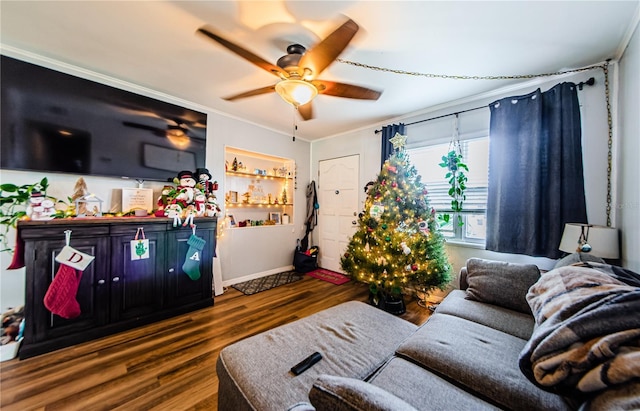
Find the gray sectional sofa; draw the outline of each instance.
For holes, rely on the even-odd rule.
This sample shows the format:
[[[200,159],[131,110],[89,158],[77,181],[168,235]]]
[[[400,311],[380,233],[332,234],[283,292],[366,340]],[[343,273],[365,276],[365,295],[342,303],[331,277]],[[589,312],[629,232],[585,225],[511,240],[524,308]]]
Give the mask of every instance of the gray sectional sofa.
[[[449,293],[426,323],[419,327],[361,302],[347,302],[308,317],[235,343],[223,349],[217,363],[219,381],[218,410],[479,410],[510,409],[515,410],[640,409],[640,375],[627,372],[625,383],[610,389],[599,391],[597,396],[582,396],[566,390],[559,395],[542,388],[521,370],[523,352],[535,351],[530,342],[538,327],[525,296],[541,276],[537,266],[471,259],[460,273],[460,289]],[[323,359],[298,376],[290,372],[290,367],[314,352],[322,353]]]

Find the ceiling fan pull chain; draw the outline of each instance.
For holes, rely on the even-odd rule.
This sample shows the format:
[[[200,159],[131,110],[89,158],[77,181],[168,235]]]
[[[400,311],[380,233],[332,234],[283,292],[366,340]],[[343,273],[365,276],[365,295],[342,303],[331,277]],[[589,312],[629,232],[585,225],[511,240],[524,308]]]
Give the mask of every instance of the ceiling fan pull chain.
[[[293,118],[293,133],[292,141],[295,142],[296,136],[297,127],[296,116],[296,111],[298,111],[298,107],[294,107]]]

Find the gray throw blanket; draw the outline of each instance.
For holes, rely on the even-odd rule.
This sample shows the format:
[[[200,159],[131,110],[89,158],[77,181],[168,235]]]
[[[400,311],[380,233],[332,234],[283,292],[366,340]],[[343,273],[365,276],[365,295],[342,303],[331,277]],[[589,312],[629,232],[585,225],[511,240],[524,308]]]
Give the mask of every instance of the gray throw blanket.
[[[543,274],[536,284],[529,289],[527,299],[534,315],[536,324],[533,334],[520,355],[519,364],[522,371],[531,381],[543,389],[561,394],[573,394],[590,393],[640,379],[640,286],[640,275],[629,271],[603,264],[592,264],[586,267],[572,266],[558,268]]]

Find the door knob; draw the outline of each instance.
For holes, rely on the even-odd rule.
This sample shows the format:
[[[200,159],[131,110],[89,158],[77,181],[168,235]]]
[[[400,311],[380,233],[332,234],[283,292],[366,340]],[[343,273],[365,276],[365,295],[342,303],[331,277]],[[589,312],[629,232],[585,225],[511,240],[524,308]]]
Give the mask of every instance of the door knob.
[[[339,194],[339,190],[335,190],[335,194],[338,195]]]
[[[356,225],[357,223],[354,219],[352,222],[352,225]]]
[[[120,278],[118,277],[114,277],[112,280],[112,282],[119,282]]]

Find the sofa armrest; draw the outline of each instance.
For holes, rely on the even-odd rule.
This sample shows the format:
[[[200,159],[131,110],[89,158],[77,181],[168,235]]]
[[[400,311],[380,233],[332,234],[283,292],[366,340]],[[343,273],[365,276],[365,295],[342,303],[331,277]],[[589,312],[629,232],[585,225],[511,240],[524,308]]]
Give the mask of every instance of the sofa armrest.
[[[468,267],[464,266],[460,269],[459,276],[459,289],[462,290],[466,290],[469,286],[467,278],[468,272],[467,268]]]
[[[326,410],[335,411],[357,411],[361,410],[374,411],[417,411],[414,407],[407,403],[403,400],[379,387],[357,379],[325,375],[321,375],[314,383],[309,395],[310,400],[317,411],[322,411]]]

